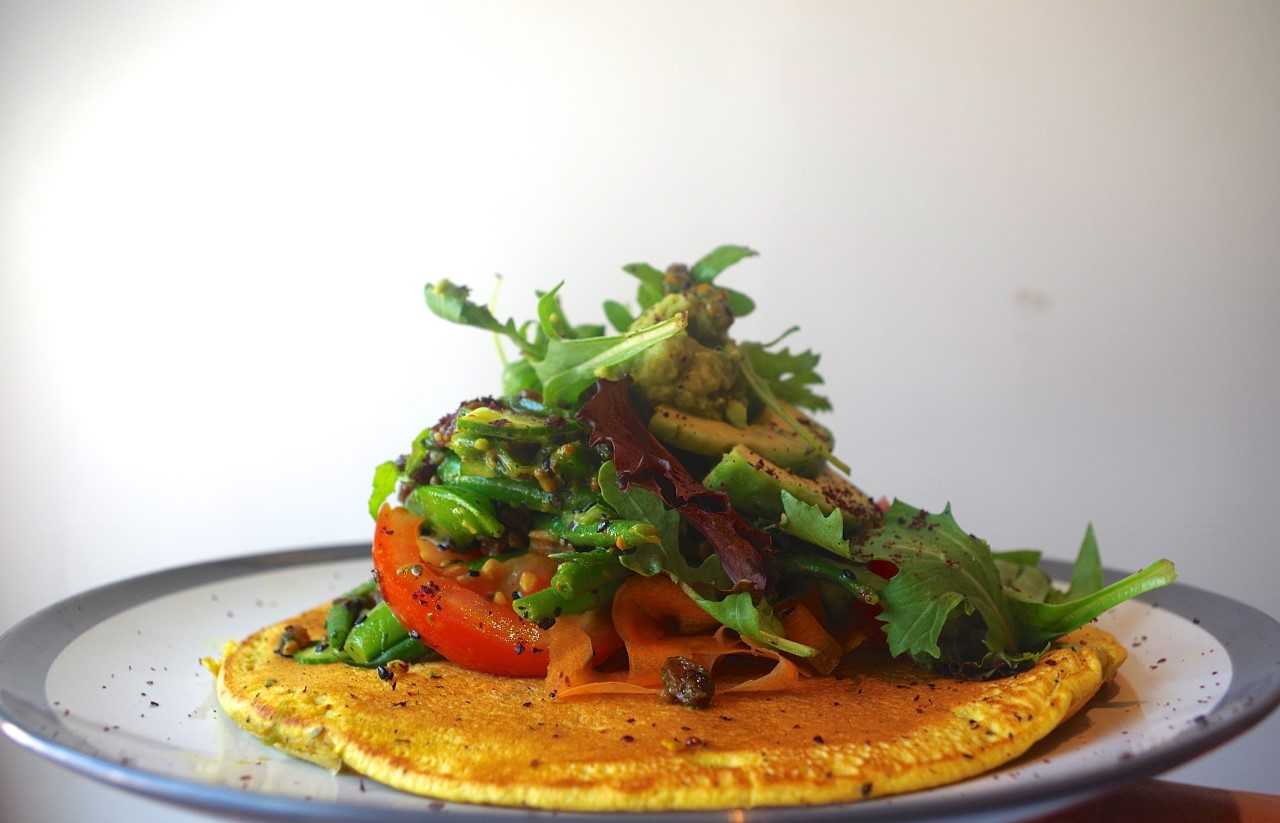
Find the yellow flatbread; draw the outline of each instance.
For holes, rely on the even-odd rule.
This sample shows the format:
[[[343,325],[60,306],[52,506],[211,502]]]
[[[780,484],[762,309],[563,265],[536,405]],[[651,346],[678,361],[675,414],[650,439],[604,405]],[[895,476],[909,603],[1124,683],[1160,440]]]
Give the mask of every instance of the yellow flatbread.
[[[989,682],[950,681],[873,651],[855,653],[842,678],[814,677],[788,692],[717,695],[711,709],[697,710],[661,702],[650,696],[609,695],[560,701],[548,698],[541,680],[501,678],[465,670],[447,663],[420,663],[384,682],[376,672],[340,665],[305,666],[272,651],[285,623],[304,625],[313,636],[323,636],[324,607],[258,632],[228,651],[218,668],[217,693],[224,710],[245,729],[282,750],[335,770],[344,766],[401,790],[452,801],[584,811],[651,811],[830,803],[908,792],[963,780],[1013,760],[1082,707],[1125,661],[1125,650],[1108,634],[1090,626],[1066,636],[1029,671]]]

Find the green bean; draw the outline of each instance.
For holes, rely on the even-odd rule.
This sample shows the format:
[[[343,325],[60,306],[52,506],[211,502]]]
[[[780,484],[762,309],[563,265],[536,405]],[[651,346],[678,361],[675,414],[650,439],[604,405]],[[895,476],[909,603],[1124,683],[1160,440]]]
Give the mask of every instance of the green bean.
[[[595,453],[583,443],[571,442],[559,446],[551,452],[548,459],[551,470],[564,481],[570,483],[587,480],[596,475],[598,460],[593,460]]]
[[[311,665],[318,664],[328,664],[348,661],[341,649],[321,643],[317,643],[302,650],[293,655],[293,660],[298,663]]]
[[[592,610],[608,601],[629,572],[617,562],[617,555],[611,551],[599,549],[566,560],[557,567],[548,588],[522,597],[512,603],[513,607],[523,619],[535,622],[545,619]]]
[[[497,518],[491,501],[471,490],[451,485],[427,485],[417,487],[406,501],[407,507],[414,513],[424,518],[434,533],[439,534],[458,546],[468,546],[477,537],[497,537],[503,534],[504,526]]]
[[[618,563],[618,554],[606,549],[599,549],[588,552],[584,552],[561,563],[553,574],[549,586],[567,599],[592,594],[614,582],[619,581],[630,572]]]
[[[406,637],[367,662],[362,663],[349,658],[340,650],[322,643],[318,643],[299,652],[292,657],[295,662],[308,665],[316,665],[342,663],[362,668],[376,668],[394,661],[417,662],[430,659],[438,659],[439,655],[416,638]]]
[[[836,559],[801,550],[778,551],[777,557],[783,572],[818,578],[841,587],[855,598],[868,605],[877,605],[880,600],[878,592],[885,585],[885,581],[859,564],[844,563]]]
[[[326,639],[329,646],[339,648],[344,644],[358,613],[362,607],[359,601],[340,599],[333,602],[326,616],[325,623]]]
[[[602,599],[589,595],[567,598],[552,588],[547,588],[529,595],[525,595],[513,602],[512,606],[519,616],[528,621],[538,622],[549,618],[553,619],[563,614],[575,614],[591,610],[601,603]]]
[[[439,475],[442,482],[451,486],[468,489],[488,498],[542,512],[554,512],[561,508],[556,494],[542,489],[536,482],[517,480],[506,477],[491,477],[463,473],[461,460],[456,455],[450,455],[440,464]]]
[[[562,491],[563,505],[560,510],[567,511],[581,511],[594,507],[598,508],[601,501],[600,495],[596,492],[592,492],[584,488],[575,487]]]
[[[333,601],[325,620],[326,638],[328,646],[341,649],[359,613],[373,606],[374,602],[374,594],[377,590],[376,581],[370,579]]]
[[[406,637],[367,663],[357,663],[352,660],[352,665],[370,668],[380,667],[394,661],[417,662],[429,659],[439,659],[439,655],[416,638]]]
[[[343,651],[355,664],[368,664],[389,649],[409,637],[408,632],[399,622],[384,601],[368,612],[364,621],[352,628],[343,647]]]
[[[544,528],[556,536],[576,546],[607,547],[630,549],[640,545],[661,543],[656,527],[647,522],[631,520],[599,520],[595,522],[581,522],[576,513],[567,512],[545,522]]]
[[[600,522],[601,520],[616,519],[617,515],[610,509],[604,505],[599,503],[594,503],[583,510],[573,509],[566,509],[566,511],[572,511],[576,512],[572,517],[580,524],[585,524],[594,525]]]
[[[557,415],[547,416],[530,414],[507,410],[500,410],[487,407],[478,407],[459,415],[456,420],[457,431],[467,435],[525,442],[548,443],[577,435],[581,427],[574,421]]]

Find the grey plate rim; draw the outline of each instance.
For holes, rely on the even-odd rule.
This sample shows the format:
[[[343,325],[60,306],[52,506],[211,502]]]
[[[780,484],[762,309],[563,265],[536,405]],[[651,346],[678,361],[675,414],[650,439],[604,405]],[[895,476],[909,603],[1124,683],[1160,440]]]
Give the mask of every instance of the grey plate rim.
[[[255,573],[356,559],[368,554],[368,543],[344,543],[315,547],[269,551],[169,568],[106,584],[58,602],[26,618],[0,635],[0,731],[20,746],[52,762],[110,786],[193,809],[257,819],[396,823],[459,815],[455,809],[467,809],[468,819],[554,816],[576,822],[603,818],[599,814],[445,804],[442,809],[400,809],[305,800],[281,795],[261,794],[167,776],[96,756],[59,737],[60,725],[53,707],[33,704],[22,694],[43,694],[45,678],[56,655],[86,629],[134,604],[201,585]],[[1164,772],[1216,747],[1249,729],[1280,705],[1280,623],[1256,608],[1182,582],[1140,598],[1191,620],[1220,640],[1231,658],[1234,676],[1220,704],[1172,739],[1129,758],[1067,775],[1013,785],[997,794],[960,798],[932,798],[929,791],[849,804],[686,812],[627,814],[631,818],[704,823],[727,819],[744,820],[895,819],[948,816],[1020,807],[1093,794],[1108,787]],[[1069,577],[1070,563],[1048,559],[1043,566],[1055,578]],[[1108,580],[1119,578],[1123,573],[1107,570]]]

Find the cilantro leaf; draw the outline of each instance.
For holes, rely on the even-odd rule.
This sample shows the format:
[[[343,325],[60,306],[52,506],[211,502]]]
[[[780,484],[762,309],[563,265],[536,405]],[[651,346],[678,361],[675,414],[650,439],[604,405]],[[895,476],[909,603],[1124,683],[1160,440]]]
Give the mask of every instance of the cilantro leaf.
[[[830,410],[831,404],[828,398],[812,391],[810,386],[824,383],[823,378],[815,371],[821,356],[809,350],[793,354],[788,347],[778,351],[769,351],[765,345],[748,342],[739,344],[739,348],[748,359],[754,372],[767,383],[778,398],[795,406],[821,411]]]
[[[843,538],[843,518],[840,510],[834,509],[824,516],[821,509],[799,499],[783,488],[781,495],[784,515],[780,523],[781,530],[792,535],[847,559],[851,557],[850,543]]]
[[[434,284],[428,284],[424,290],[425,300],[429,309],[438,316],[450,322],[475,327],[508,337],[525,354],[531,356],[541,356],[541,349],[535,344],[529,342],[517,328],[513,319],[508,319],[505,323],[499,322],[488,308],[469,300],[470,290],[444,279]]]
[[[666,507],[658,495],[634,485],[625,490],[619,488],[616,468],[611,460],[601,466],[597,477],[601,498],[623,518],[648,522],[656,528],[660,537],[660,544],[646,544],[619,556],[619,562],[625,567],[646,577],[665,572],[678,583],[700,586],[711,589],[727,590],[733,586],[723,571],[719,558],[713,555],[695,567],[685,557],[679,548],[679,532],[680,518],[677,512]]]
[[[749,257],[756,256],[757,252],[745,246],[729,245],[722,245],[713,250],[693,264],[689,271],[696,282],[703,283],[711,283],[725,269]]]
[[[626,306],[619,302],[611,300],[606,300],[603,305],[605,314],[609,322],[618,332],[622,333],[626,332],[634,321],[634,318]]]
[[[531,364],[543,386],[543,401],[546,405],[563,407],[573,404],[588,387],[593,384],[603,370],[621,365],[650,347],[684,330],[687,320],[684,313],[649,327],[620,335],[573,339],[552,338],[548,340],[545,357]],[[547,300],[545,295],[540,302]]]
[[[749,592],[740,592],[729,595],[718,601],[703,598],[689,586],[682,584],[682,589],[700,607],[722,624],[760,645],[766,646],[791,655],[807,658],[817,654],[817,650],[811,646],[787,639],[782,625],[766,600],[762,600],[757,605]]]
[[[881,595],[884,611],[878,616],[884,623],[891,653],[944,658],[937,640],[956,607],[962,607],[963,614],[981,616],[982,645],[992,653],[1019,651],[1019,634],[994,561],[986,543],[962,531],[948,508],[940,514],[931,514],[896,499],[885,516],[885,524],[859,547],[859,558],[889,560],[899,569]]]
[[[378,511],[383,503],[394,491],[400,475],[400,469],[395,461],[386,461],[377,466],[374,473],[371,492],[368,502],[368,508],[370,515],[376,519]]]

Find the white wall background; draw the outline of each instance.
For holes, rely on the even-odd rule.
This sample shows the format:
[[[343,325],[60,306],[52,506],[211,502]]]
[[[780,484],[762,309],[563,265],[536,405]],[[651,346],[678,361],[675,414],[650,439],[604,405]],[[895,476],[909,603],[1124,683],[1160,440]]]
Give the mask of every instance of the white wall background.
[[[1037,545],[1067,557],[1092,518],[1109,564],[1130,568],[1169,555],[1187,580],[1280,613],[1275,507],[1280,441],[1280,5],[1274,2],[888,3],[407,4],[10,2],[0,5],[0,539],[0,627],[76,590],[146,570],[251,550],[365,537],[369,470],[460,398],[494,388],[498,371],[488,339],[435,322],[420,302],[421,284],[445,274],[488,289],[492,272],[505,274],[504,309],[527,316],[533,288],[568,278],[567,306],[584,319],[604,296],[631,290],[620,263],[693,258],[719,242],[747,242],[764,253],[728,276],[763,305],[740,334],[759,338],[801,321],[802,342],[823,351],[842,450],[864,487],[932,506],[951,500],[963,524],[1002,545]],[[10,819],[170,819],[171,810],[115,794],[35,761],[0,745],[0,796]],[[1182,779],[1273,792],[1275,722],[1176,774]]]

